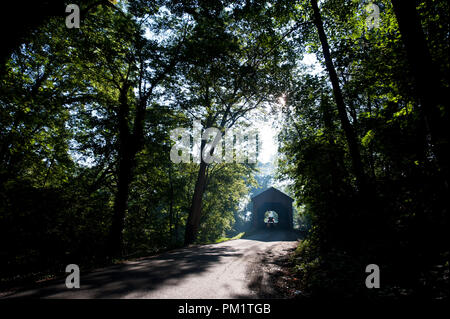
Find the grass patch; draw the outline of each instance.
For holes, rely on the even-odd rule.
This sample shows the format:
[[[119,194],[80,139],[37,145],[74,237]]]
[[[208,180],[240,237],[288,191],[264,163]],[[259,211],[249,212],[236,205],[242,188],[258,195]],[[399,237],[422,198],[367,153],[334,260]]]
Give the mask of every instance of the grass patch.
[[[222,237],[216,240],[215,243],[220,243],[226,241],[238,239],[242,238],[245,234],[245,232],[242,232],[240,233],[235,236],[230,238],[226,237]]]

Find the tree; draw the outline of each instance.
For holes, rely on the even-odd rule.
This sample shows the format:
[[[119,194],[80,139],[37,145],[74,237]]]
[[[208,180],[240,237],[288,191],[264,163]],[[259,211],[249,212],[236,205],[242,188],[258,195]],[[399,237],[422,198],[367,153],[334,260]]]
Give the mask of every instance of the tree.
[[[286,121],[292,125],[285,125],[282,149],[288,158],[281,164],[281,172],[288,179],[294,179],[293,190],[307,214],[311,217],[312,226],[307,239],[299,247],[299,277],[305,290],[318,295],[386,297],[390,294],[430,297],[445,294],[439,287],[445,276],[443,271],[432,271],[447,263],[447,248],[442,246],[448,204],[444,200],[447,191],[442,175],[445,165],[436,161],[439,147],[428,139],[429,134],[424,126],[422,103],[417,94],[414,73],[409,66],[408,56],[401,38],[395,12],[390,1],[380,1],[380,27],[368,31],[365,22],[366,14],[362,3],[342,1],[322,1],[319,14],[326,23],[322,26],[329,37],[316,38],[302,28],[303,43],[322,60],[318,48],[323,46],[323,38],[328,42],[330,57],[336,70],[335,85],[328,86],[320,72],[315,75],[307,74],[307,68],[297,68],[297,78],[286,95]],[[447,58],[443,53],[448,21],[444,1],[428,2],[421,2],[417,9],[427,44],[430,48],[431,60],[443,70],[448,69]],[[354,188],[350,172],[355,173],[352,155],[339,113],[337,99],[331,100],[331,91],[339,87],[357,141],[363,166],[370,169],[370,188],[368,195],[377,201],[361,201],[361,191]],[[368,292],[363,285],[353,285],[359,281],[358,269],[376,259],[381,267],[390,273],[381,290]],[[447,141],[444,132],[439,129],[441,147]],[[439,77],[442,87],[449,81],[443,73]],[[307,16],[308,8],[305,3],[297,8]],[[445,108],[441,107],[441,121],[445,116]],[[330,76],[325,57],[323,63]],[[403,287],[403,294],[395,287]]]
[[[449,110],[448,99],[441,84],[442,82],[442,77],[435,64],[432,60],[422,27],[420,17],[416,10],[417,5],[417,1],[392,0],[392,4],[405,47],[412,75],[414,76],[414,81],[417,88],[417,96],[422,109],[423,116],[426,128],[431,136],[431,143],[433,144],[439,164],[445,177],[445,184],[447,188],[449,175],[448,164],[449,160],[448,155],[448,146],[447,142],[450,135],[447,126]]]
[[[212,4],[208,3],[198,9],[198,13],[194,17],[197,23],[193,33],[197,40],[192,43],[189,62],[184,65],[185,70],[184,90],[190,93],[189,97],[182,102],[183,108],[189,111],[194,119],[201,121],[204,128],[216,127],[221,131],[232,128],[249,112],[280,95],[282,85],[276,81],[288,74],[292,66],[289,62],[288,49],[282,47],[282,43],[286,35],[275,28],[269,18],[263,18],[267,9],[257,4],[248,4],[241,11],[217,2]],[[206,176],[208,165],[202,157],[200,163],[185,234],[185,244],[189,245],[195,241],[202,214],[202,201],[207,181]],[[199,149],[201,154],[205,153],[206,142],[202,141]],[[245,16],[252,23],[248,26],[242,23]],[[280,61],[282,57],[287,58],[286,62]],[[214,154],[214,147],[209,152]],[[255,31],[257,26],[262,29]],[[272,78],[267,77],[272,73]]]
[[[10,29],[10,32],[6,33],[0,53],[0,75],[4,74],[5,70],[4,68],[7,60],[13,52],[22,44],[28,42],[32,33],[40,28],[53,18],[57,17],[61,18],[65,18],[66,14],[65,10],[67,3],[62,0],[50,0],[38,2],[31,0],[24,0],[20,1],[9,1],[7,10],[2,10],[2,14],[0,17],[0,26],[2,30]],[[108,0],[89,0],[82,3],[81,8],[81,17],[83,17],[100,5],[107,7],[114,7],[113,3]]]
[[[360,154],[358,142],[353,128],[348,119],[347,112],[337,75],[331,56],[328,41],[323,26],[321,15],[316,0],[310,0],[314,15],[314,20],[322,47],[326,66],[333,89],[334,96],[340,119],[342,128],[344,130],[352,160],[353,169],[360,191],[367,196],[367,179],[365,175],[364,169]]]
[[[81,72],[90,77],[85,80],[91,81],[94,89],[100,94],[107,97],[106,106],[111,109],[107,112],[113,117],[117,134],[116,138],[117,166],[117,189],[114,202],[113,214],[110,234],[108,242],[108,256],[121,255],[122,235],[127,208],[131,182],[133,178],[137,154],[143,149],[147,118],[146,114],[148,106],[158,98],[157,89],[174,70],[182,55],[182,46],[186,36],[186,27],[178,17],[167,15],[162,18],[156,16],[158,10],[155,6],[149,14],[153,14],[152,23],[157,23],[157,32],[163,33],[168,27],[179,34],[175,37],[159,42],[155,40],[145,38],[143,33],[146,19],[141,20],[135,19],[130,14],[117,13],[113,11],[103,19],[92,21],[81,31],[84,36],[80,42],[80,60],[84,67]],[[102,38],[96,37],[97,29],[106,34]],[[105,68],[105,72],[100,74],[97,70],[99,66]]]

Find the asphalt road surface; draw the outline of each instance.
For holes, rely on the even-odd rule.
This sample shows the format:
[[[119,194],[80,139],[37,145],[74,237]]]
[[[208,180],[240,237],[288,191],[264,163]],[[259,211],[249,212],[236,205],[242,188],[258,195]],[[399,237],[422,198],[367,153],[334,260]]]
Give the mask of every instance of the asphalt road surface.
[[[277,293],[271,285],[270,277],[280,270],[276,261],[290,252],[296,245],[297,237],[295,233],[279,231],[267,231],[256,234],[245,239],[233,240],[217,244],[204,245],[180,249],[154,256],[126,262],[85,273],[80,268],[80,289],[67,289],[63,280],[55,280],[42,287],[18,292],[4,297],[9,298],[139,298],[203,299],[208,298],[252,298],[277,297]]]

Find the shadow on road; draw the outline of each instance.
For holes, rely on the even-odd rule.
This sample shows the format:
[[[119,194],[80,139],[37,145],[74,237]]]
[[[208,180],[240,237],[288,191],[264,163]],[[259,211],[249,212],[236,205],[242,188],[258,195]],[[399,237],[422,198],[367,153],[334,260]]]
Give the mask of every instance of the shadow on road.
[[[81,288],[74,290],[67,289],[63,280],[55,280],[55,282],[47,286],[43,287],[16,293],[6,297],[19,298],[23,297],[30,298],[43,298],[47,297],[66,298],[119,298],[132,291],[150,291],[155,289],[164,284],[175,285],[186,276],[203,272],[216,263],[221,258],[230,256],[239,257],[243,254],[238,253],[233,249],[228,247],[200,246],[193,249],[187,248],[165,253],[160,255],[146,258],[136,261],[132,261],[98,270],[94,272],[83,275],[81,269]]]
[[[214,267],[232,267],[237,274],[242,270],[246,275],[249,291],[249,296],[235,296],[251,298],[257,291],[259,297],[277,295],[277,292],[270,288],[270,283],[267,279],[268,273],[271,278],[280,266],[281,258],[289,255],[288,250],[295,247],[295,242],[300,238],[299,233],[292,231],[271,230],[255,233],[239,240],[221,243],[180,249],[107,267],[88,273],[84,273],[82,268],[80,279],[81,289],[66,289],[64,279],[53,280],[41,285],[27,288],[4,297],[11,298],[132,298],[165,296],[168,290],[174,292],[173,296],[178,296],[177,290],[186,283],[185,279],[191,276],[196,276],[213,270]],[[192,289],[204,289],[198,287],[209,287],[216,283],[204,282],[199,285],[192,284]],[[189,298],[190,292],[188,285],[185,298]],[[219,295],[227,295],[227,291],[219,291]],[[228,259],[224,264],[223,258]],[[192,291],[195,296],[197,291]]]

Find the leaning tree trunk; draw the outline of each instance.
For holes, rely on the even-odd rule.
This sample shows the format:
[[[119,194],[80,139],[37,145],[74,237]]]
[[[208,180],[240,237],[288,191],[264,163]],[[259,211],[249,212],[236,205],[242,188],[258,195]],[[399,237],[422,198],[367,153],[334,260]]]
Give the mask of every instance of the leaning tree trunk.
[[[202,213],[202,205],[203,195],[205,191],[206,187],[206,183],[207,177],[206,172],[208,165],[203,159],[203,152],[206,145],[206,141],[202,139],[200,149],[200,163],[199,170],[193,196],[191,207],[188,218],[185,231],[185,246],[192,244],[196,239]],[[228,107],[225,112],[220,125],[219,124],[220,130],[224,128],[230,111],[230,107]],[[212,147],[209,151],[211,156],[214,152],[216,147]],[[208,120],[207,123],[211,123]]]
[[[186,246],[192,244],[196,239],[197,234],[200,222],[202,211],[202,201],[206,183],[206,169],[208,164],[203,161],[203,150],[206,144],[204,140],[202,140],[201,145],[201,158],[199,170],[193,196],[191,207],[188,218],[186,226],[185,235],[185,241],[184,243]]]
[[[338,77],[331,57],[328,41],[323,27],[323,23],[320,12],[318,7],[317,0],[311,0],[311,2],[314,14],[314,23],[318,31],[319,38],[322,46],[326,66],[333,89],[334,96],[341,124],[345,134],[352,162],[352,166],[359,190],[362,194],[367,194],[367,182],[363,167],[356,135],[352,126],[348,119],[345,105],[341,89],[339,85]]]

